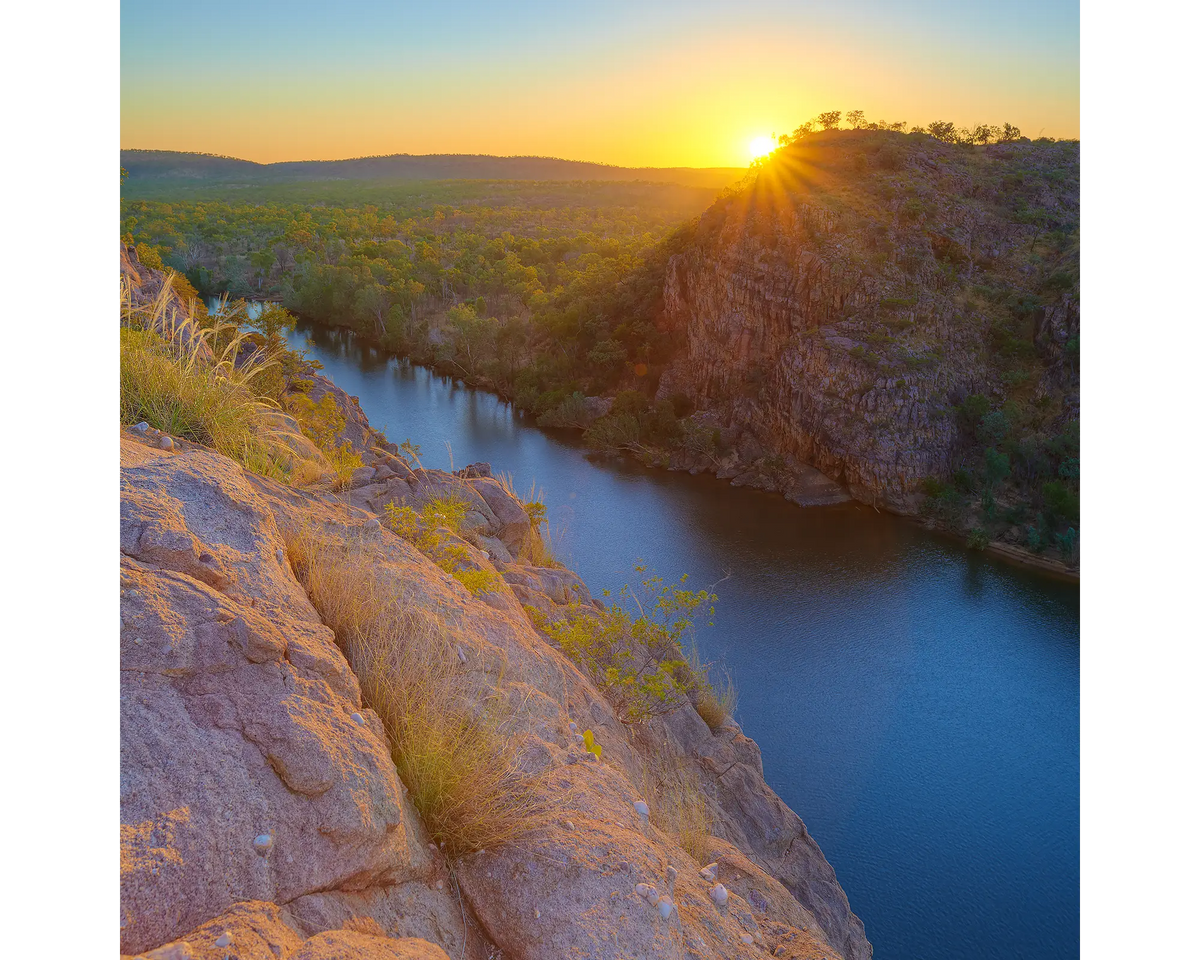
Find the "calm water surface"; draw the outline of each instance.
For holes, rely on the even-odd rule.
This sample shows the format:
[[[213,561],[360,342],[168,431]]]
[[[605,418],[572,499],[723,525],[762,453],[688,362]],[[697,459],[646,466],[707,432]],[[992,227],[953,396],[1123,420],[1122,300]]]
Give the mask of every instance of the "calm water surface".
[[[582,576],[594,593],[630,582],[639,558],[668,579],[690,572],[694,585],[722,582],[715,626],[699,634],[704,656],[725,659],[742,693],[736,718],[761,747],[767,780],[806,822],[834,868],[880,960],[1059,960],[1079,954],[1079,589],[979,555],[906,522],[859,505],[801,509],[772,494],[733,488],[715,478],[646,470],[634,464],[589,459],[573,435],[540,432],[491,395],[467,389],[357,342],[351,334],[300,325],[291,340],[309,351],[393,441],[419,443],[425,466],[444,468],[459,466],[482,460],[513,474],[518,490],[543,489],[556,554]]]

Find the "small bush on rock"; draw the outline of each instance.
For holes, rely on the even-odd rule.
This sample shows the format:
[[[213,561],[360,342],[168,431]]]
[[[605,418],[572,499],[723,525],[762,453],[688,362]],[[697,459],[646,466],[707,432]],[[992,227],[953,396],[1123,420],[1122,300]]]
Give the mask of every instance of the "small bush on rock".
[[[660,576],[646,575],[637,590],[624,586],[618,596],[627,606],[615,604],[602,611],[590,606],[574,605],[568,616],[555,622],[539,618],[534,622],[574,661],[586,671],[625,723],[636,724],[677,709],[701,681],[690,669],[681,646],[682,637],[693,634],[696,610],[707,606],[710,617],[715,611],[716,595],[706,591],[685,590],[686,574],[677,586],[666,584]],[[637,573],[646,573],[646,566],[635,566]]]

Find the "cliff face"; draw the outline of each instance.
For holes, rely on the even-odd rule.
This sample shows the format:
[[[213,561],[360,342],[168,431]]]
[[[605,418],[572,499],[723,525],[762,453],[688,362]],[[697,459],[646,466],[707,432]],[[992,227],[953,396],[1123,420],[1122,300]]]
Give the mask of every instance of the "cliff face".
[[[593,601],[574,573],[518,560],[536,535],[525,509],[479,464],[453,474],[412,467],[374,433],[353,399],[324,379],[313,389],[331,394],[348,422],[342,436],[365,460],[348,491],[334,493],[324,479],[302,488],[259,477],[211,449],[142,428],[121,433],[121,952],[159,960],[235,956],[257,960],[331,960],[341,957],[561,960],[565,958],[818,957],[868,960],[872,950],[827,861],[801,821],[764,782],[759,750],[731,719],[713,733],[688,703],[636,730],[619,720],[608,700],[533,623]],[[557,816],[520,841],[452,860],[433,843],[392,760],[387,731],[368,701],[334,630],[323,621],[293,563],[292,545],[309,530],[356,552],[399,608],[437,620],[457,654],[454,684],[501,708],[526,770],[538,771]],[[473,591],[380,521],[389,504],[415,506],[448,492],[466,503],[465,539],[454,538],[466,564],[493,577],[488,589]],[[664,764],[693,778],[713,819],[704,858],[713,861],[725,898],[673,835],[634,809],[649,776]],[[576,729],[589,728],[604,751],[600,762],[578,747]],[[672,897],[666,918],[639,883]]]
[[[212,451],[178,441],[175,453],[159,449],[154,436],[122,435],[122,945],[130,954],[174,943],[194,952],[166,956],[208,956],[221,935],[235,937],[242,956],[270,955],[298,957],[328,930],[388,940],[418,938],[453,954],[482,958],[496,945],[513,958],[752,956],[764,945],[780,956],[870,957],[870,947],[828,863],[798,817],[765,785],[758,748],[730,721],[714,734],[688,705],[635,737],[585,677],[532,628],[526,606],[551,614],[588,597],[586,587],[569,572],[506,560],[531,533],[523,509],[478,467],[454,475],[406,470],[381,448],[349,496],[299,490],[254,476]],[[392,764],[380,719],[364,704],[358,680],[291,569],[288,538],[313,524],[370,552],[371,566],[393,580],[397,598],[452,622],[465,685],[476,684],[514,709],[515,733],[528,737],[527,762],[550,771],[555,794],[571,798],[559,821],[523,842],[450,861],[432,847]],[[477,598],[402,539],[378,526],[374,506],[412,501],[450,486],[470,501],[483,550],[463,542],[476,566],[498,573],[498,589]],[[730,896],[727,905],[713,903],[710,884],[672,836],[639,819],[633,807],[651,757],[649,743],[693,771],[715,818],[708,852]],[[573,718],[592,730],[604,750],[604,762],[585,763],[568,725]],[[640,882],[671,890],[677,911],[666,921],[634,889]]]
[[[924,478],[946,478],[959,465],[967,439],[954,407],[971,394],[1034,407],[1057,426],[1078,415],[1078,144],[1003,144],[976,151],[897,134],[864,131],[816,136],[778,152],[749,187],[717,203],[700,221],[693,244],[669,262],[664,290],[665,322],[677,332],[682,347],[662,379],[658,396],[685,395],[724,424],[749,435],[769,455],[816,468],[848,489],[855,498],[900,512],[915,510]]]

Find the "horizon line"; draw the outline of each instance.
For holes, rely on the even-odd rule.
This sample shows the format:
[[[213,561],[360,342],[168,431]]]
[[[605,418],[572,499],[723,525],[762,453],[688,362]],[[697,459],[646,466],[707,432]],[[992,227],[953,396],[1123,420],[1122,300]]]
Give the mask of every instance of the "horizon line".
[[[177,150],[137,147],[119,147],[121,152],[174,154],[232,160],[264,167],[295,163],[337,163],[401,157],[418,159],[438,157],[460,157],[521,160],[548,160],[627,170],[737,170],[750,165],[705,166],[701,167],[681,165],[664,166],[638,165],[634,166],[591,160],[579,160],[562,157],[529,154],[509,155],[478,153],[431,153],[423,154],[397,153],[321,159],[312,158],[263,162],[230,155],[193,150]]]

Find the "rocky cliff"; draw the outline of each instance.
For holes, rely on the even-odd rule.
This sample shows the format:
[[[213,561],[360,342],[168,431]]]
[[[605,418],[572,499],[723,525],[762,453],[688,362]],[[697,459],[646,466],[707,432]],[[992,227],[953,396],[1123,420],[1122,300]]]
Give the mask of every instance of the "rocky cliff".
[[[973,470],[987,443],[975,435],[978,417],[990,407],[1005,415],[1011,441],[1035,444],[1077,423],[1079,409],[1078,144],[1021,142],[978,148],[952,146],[923,135],[857,131],[814,135],[777,152],[750,184],[722,199],[701,219],[689,247],[669,261],[665,285],[665,321],[677,334],[681,347],[660,382],[659,397],[684,395],[736,439],[719,468],[727,477],[748,474],[762,458],[775,458],[776,471],[795,477],[813,467],[865,502],[906,514],[917,510],[929,480],[948,480],[959,469]],[[1043,477],[1034,466],[1025,478],[1020,450],[1007,451],[1015,500]],[[984,410],[964,418],[960,406],[971,395],[984,398]]]
[[[347,491],[335,492],[324,477],[303,488],[259,477],[212,450],[144,427],[121,430],[121,953],[152,958],[494,958],[822,957],[866,960],[872,949],[831,868],[800,819],[765,784],[758,747],[730,719],[713,732],[688,703],[638,729],[621,722],[610,703],[534,623],[593,600],[571,572],[522,560],[536,534],[525,508],[480,464],[454,474],[423,469],[399,456],[371,430],[354,401],[326,380],[314,387],[333,396],[346,418],[344,437],[365,460]],[[323,620],[297,570],[295,544],[312,530],[357,553],[399,609],[435,618],[457,652],[455,682],[485,703],[500,703],[524,769],[536,773],[553,815],[519,841],[454,858],[434,843],[395,767],[383,722],[367,700],[338,634]],[[416,506],[449,492],[468,506],[458,547],[472,567],[492,575],[487,589],[473,591],[380,521],[389,504]],[[694,778],[712,818],[702,863],[682,849],[679,838],[635,806],[651,773],[665,764]],[[599,761],[577,743],[579,728],[589,729],[604,751]]]

